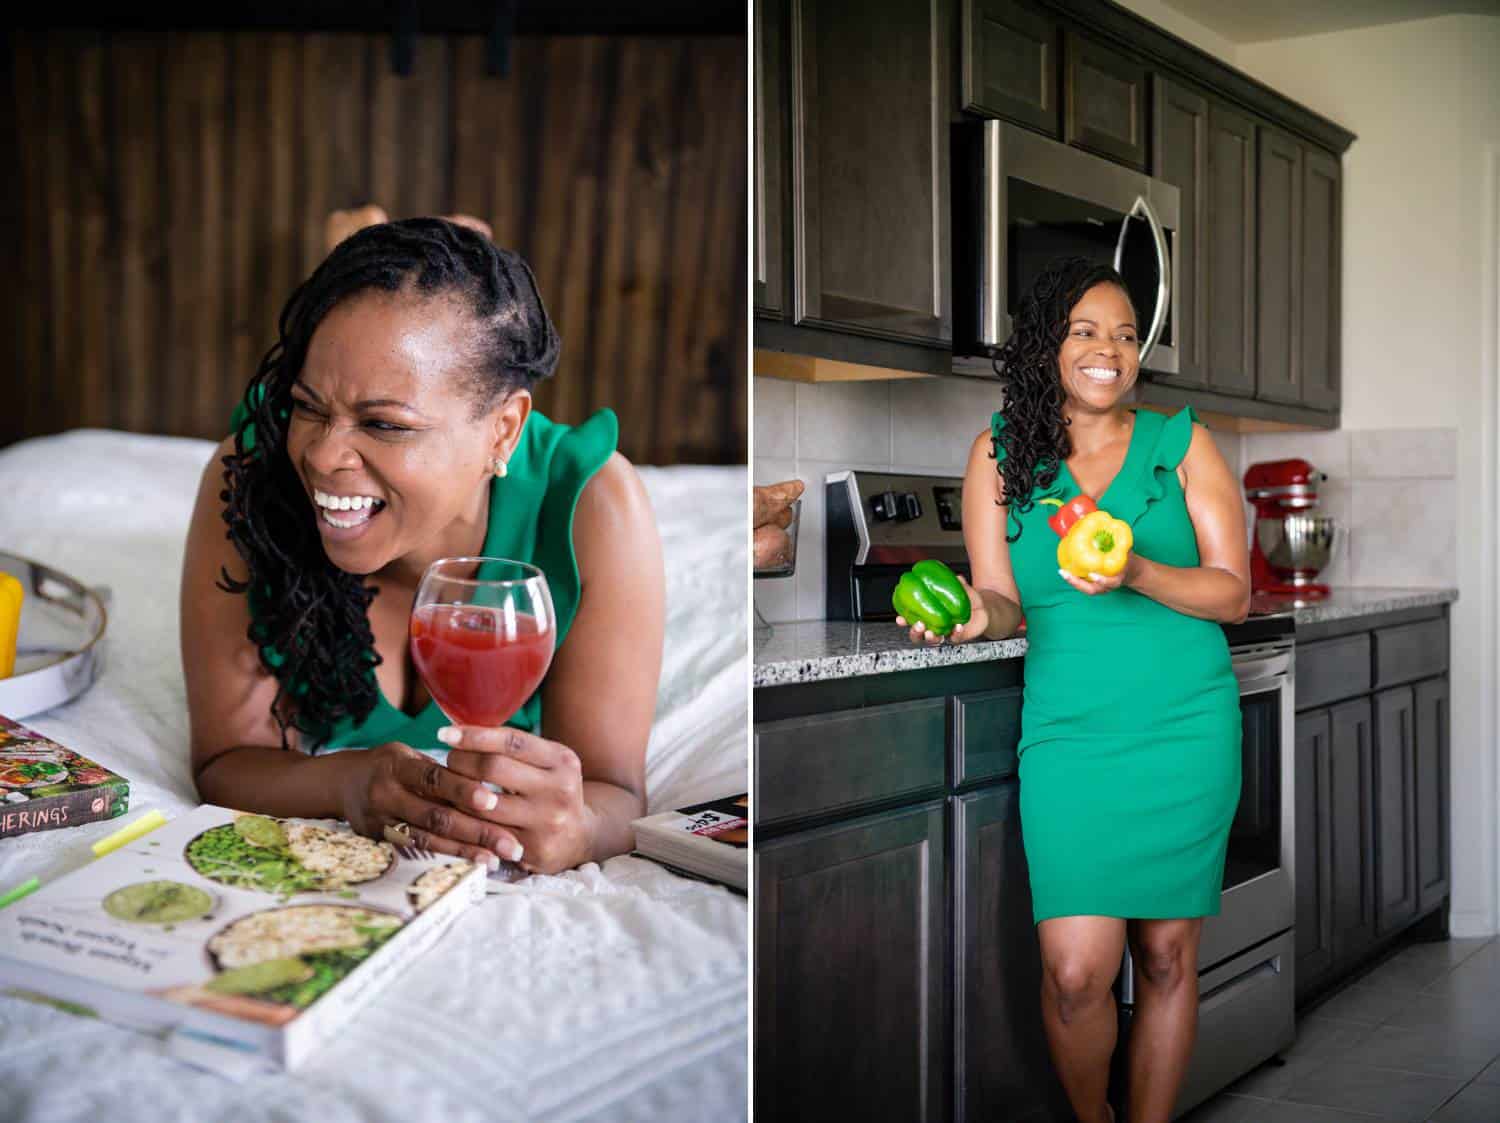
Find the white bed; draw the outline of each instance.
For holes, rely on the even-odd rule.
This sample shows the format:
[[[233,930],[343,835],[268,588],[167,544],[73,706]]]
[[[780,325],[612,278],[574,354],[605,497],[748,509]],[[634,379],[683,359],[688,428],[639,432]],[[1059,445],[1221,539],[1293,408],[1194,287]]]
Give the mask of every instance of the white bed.
[[[295,1074],[258,1076],[240,1083],[181,1065],[156,1038],[0,995],[0,1115],[14,1121],[219,1120],[411,1121],[744,1118],[747,1112],[747,906],[744,898],[627,856],[554,877],[535,877],[493,895],[462,917],[434,950],[377,996],[345,1031]],[[26,723],[131,778],[131,817],[153,807],[172,817],[197,803],[187,759],[186,712],[177,641],[177,587],[185,529],[210,442],[81,429],[0,450],[0,546],[112,590],[103,674],[84,697]],[[662,687],[648,753],[648,794],[652,812],[746,789],[748,724],[746,477],[744,468],[642,468],[666,546],[668,619]],[[120,820],[0,841],[0,891],[36,874],[45,882],[88,861],[90,843],[120,825]]]

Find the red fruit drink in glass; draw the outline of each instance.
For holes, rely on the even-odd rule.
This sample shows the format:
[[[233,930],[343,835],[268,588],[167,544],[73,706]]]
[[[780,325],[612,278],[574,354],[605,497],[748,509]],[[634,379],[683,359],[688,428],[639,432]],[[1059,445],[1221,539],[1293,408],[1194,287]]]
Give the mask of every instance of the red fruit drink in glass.
[[[499,727],[512,717],[539,685],[553,657],[553,631],[540,629],[534,616],[521,613],[502,614],[500,610],[478,606],[429,604],[414,610],[410,624],[410,645],[415,666],[441,710],[455,723]]]

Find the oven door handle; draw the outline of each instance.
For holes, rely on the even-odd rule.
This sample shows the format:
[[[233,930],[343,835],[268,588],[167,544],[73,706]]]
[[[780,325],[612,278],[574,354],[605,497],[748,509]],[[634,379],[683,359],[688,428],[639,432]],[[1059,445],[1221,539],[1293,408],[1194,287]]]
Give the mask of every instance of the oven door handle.
[[[1232,667],[1243,694],[1250,685],[1260,690],[1265,685],[1276,685],[1290,676],[1292,657],[1290,653],[1278,653],[1272,655],[1252,654],[1241,657],[1232,657]]]

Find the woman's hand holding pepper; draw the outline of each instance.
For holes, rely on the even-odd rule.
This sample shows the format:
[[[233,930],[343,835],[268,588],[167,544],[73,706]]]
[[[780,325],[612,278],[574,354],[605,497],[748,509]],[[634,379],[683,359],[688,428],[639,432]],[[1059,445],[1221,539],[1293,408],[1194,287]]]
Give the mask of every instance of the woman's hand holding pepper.
[[[988,612],[983,599],[962,575],[954,573],[970,600],[970,618],[966,623],[958,624],[945,636],[930,632],[921,621],[910,622],[900,615],[896,616],[896,623],[904,627],[909,626],[909,638],[914,643],[936,645],[946,640],[951,643],[960,643],[983,637],[989,622]]]
[[[1091,596],[1115,590],[1127,585],[1132,584],[1142,565],[1142,559],[1132,551],[1128,556],[1123,571],[1112,577],[1090,573],[1088,579],[1079,578],[1065,569],[1060,568],[1058,572],[1065,581],[1079,591]]]
[[[392,742],[363,751],[338,754],[349,762],[341,792],[343,816],[359,834],[382,839],[385,827],[398,821],[409,824],[413,846],[463,858],[497,869],[499,858],[518,859],[523,846],[514,832],[492,818],[500,797],[477,781],[445,766],[407,745]]]
[[[477,813],[490,823],[499,825],[524,848],[524,857],[515,857],[528,872],[549,874],[572,868],[592,858],[596,815],[585,800],[581,762],[577,753],[564,745],[512,727],[450,726],[439,731],[439,739],[451,747],[447,767],[460,776],[501,787],[496,807]]]

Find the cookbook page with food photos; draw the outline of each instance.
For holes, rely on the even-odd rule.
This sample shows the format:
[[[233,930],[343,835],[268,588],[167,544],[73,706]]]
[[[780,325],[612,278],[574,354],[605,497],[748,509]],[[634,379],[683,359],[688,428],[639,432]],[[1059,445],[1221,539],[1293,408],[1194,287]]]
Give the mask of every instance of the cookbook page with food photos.
[[[0,911],[0,986],[86,1007],[102,1016],[142,1027],[197,1032],[264,1054],[272,1062],[293,1068],[322,1037],[437,935],[460,909],[484,896],[484,870],[471,863],[442,856],[420,859],[400,855],[390,844],[357,835],[343,822],[274,818],[205,805]]]

